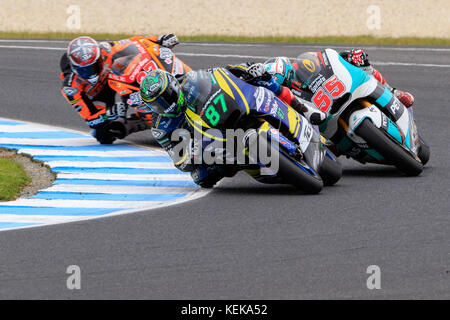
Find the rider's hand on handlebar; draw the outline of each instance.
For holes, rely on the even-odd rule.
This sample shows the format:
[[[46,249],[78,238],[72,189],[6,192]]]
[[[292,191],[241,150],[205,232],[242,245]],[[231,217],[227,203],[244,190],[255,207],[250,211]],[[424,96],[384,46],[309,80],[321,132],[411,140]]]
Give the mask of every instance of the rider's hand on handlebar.
[[[167,35],[163,35],[159,37],[158,41],[162,47],[163,46],[172,49],[175,45],[179,44],[179,42],[177,36],[173,34],[169,34]]]
[[[247,73],[253,77],[254,78],[262,77],[266,72],[264,64],[260,63],[256,63],[251,65],[247,68]]]

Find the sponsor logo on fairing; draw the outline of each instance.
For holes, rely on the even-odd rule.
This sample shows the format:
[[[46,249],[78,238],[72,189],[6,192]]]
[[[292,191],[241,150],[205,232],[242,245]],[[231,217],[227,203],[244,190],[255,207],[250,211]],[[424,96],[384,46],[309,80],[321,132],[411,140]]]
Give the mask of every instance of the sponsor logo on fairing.
[[[93,127],[104,122],[105,120],[103,118],[99,117],[99,118],[89,121],[87,123],[89,127]]]
[[[180,75],[183,74],[183,66],[179,59],[178,58],[174,58],[173,61],[174,65],[173,67],[174,73],[175,75],[180,74]]]
[[[160,47],[159,50],[159,55],[162,60],[169,59],[171,59],[173,55],[172,51],[169,49],[168,48]]]
[[[400,102],[395,98],[394,97],[394,101],[393,103],[390,107],[390,109],[393,115],[395,116],[397,115],[397,111],[399,111],[401,107]]]
[[[382,114],[382,127],[386,129],[388,126],[388,119],[386,115]]]
[[[264,90],[260,87],[259,87],[255,90],[254,95],[254,96],[256,100],[256,108],[259,112],[263,104],[264,98]]]
[[[302,62],[302,63],[307,70],[312,73],[314,72],[316,68],[314,62],[308,59],[304,59]]]
[[[155,139],[159,139],[165,135],[165,131],[156,129],[155,128],[151,128],[151,131],[152,135]]]
[[[322,85],[326,80],[326,79],[323,75],[319,74],[312,82],[308,87],[310,89],[312,93],[316,93],[317,91]]]
[[[137,65],[133,72],[129,77],[129,78],[131,81],[135,81],[137,74],[140,72],[144,65],[146,65],[149,61],[149,59],[147,58],[145,58]]]

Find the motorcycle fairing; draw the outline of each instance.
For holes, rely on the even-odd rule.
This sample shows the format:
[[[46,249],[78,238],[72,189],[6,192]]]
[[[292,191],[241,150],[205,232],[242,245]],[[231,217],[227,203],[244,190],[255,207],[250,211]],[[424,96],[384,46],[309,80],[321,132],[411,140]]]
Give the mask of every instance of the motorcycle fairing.
[[[271,145],[280,152],[293,154],[297,150],[297,146],[291,141],[285,137],[276,129],[267,122],[264,122],[258,130],[258,134],[267,134],[267,138]],[[321,158],[322,154],[318,150],[318,148],[310,148],[304,152],[304,156],[307,161],[299,160],[295,160],[292,156],[287,157],[300,168],[307,173],[314,176],[319,176],[317,171],[321,162]],[[263,163],[258,163],[262,168],[267,168]],[[311,162],[311,166],[307,164]],[[275,175],[277,173],[272,173]]]
[[[116,82],[121,82],[138,87],[145,73],[152,70],[161,69],[176,75],[191,71],[191,68],[178,59],[170,49],[160,46],[141,36],[137,36],[125,41],[121,44],[125,48],[113,56],[111,72],[108,76],[108,80],[109,84],[113,83],[112,86],[115,91],[121,95],[126,95],[130,93],[129,90],[125,90]],[[112,81],[116,81],[115,85]]]
[[[246,113],[255,113],[259,115],[267,115],[282,122],[288,129],[293,138],[297,140],[303,153],[307,149],[312,137],[314,130],[316,135],[318,134],[318,128],[313,129],[307,120],[293,109],[278,98],[269,90],[265,88],[252,86],[236,77],[225,69],[219,69],[213,72],[215,77],[222,88],[233,97],[237,97],[236,101]]]

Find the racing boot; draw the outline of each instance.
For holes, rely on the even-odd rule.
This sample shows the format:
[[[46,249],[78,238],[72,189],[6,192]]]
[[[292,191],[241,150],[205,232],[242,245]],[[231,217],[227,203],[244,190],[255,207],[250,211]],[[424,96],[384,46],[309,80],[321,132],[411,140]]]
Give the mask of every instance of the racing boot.
[[[404,91],[399,90],[394,88],[392,92],[405,107],[407,108],[411,107],[414,103],[414,97],[411,93]]]
[[[215,184],[225,177],[231,177],[235,175],[237,171],[233,172],[227,172],[226,166],[222,165],[209,165],[211,166],[198,165],[191,173],[191,177],[196,184],[203,188],[213,188]]]
[[[396,96],[403,105],[407,108],[411,107],[414,103],[414,96],[408,92],[399,90],[395,88],[393,88],[388,84],[386,80],[380,72],[374,68],[373,69],[372,74],[380,83],[384,85],[390,89],[392,93]]]

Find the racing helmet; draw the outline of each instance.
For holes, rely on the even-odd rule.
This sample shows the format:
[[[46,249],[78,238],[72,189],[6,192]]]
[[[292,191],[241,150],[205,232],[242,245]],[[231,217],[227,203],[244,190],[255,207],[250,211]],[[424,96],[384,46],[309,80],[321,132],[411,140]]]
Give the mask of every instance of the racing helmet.
[[[305,88],[310,85],[313,80],[315,79],[322,69],[322,68],[316,53],[312,52],[307,52],[298,56],[296,60],[293,63],[295,71],[296,77],[301,83],[301,88]]]
[[[295,71],[290,61],[287,57],[278,57],[267,60],[265,63],[267,72],[272,75],[276,82],[280,85],[290,86],[292,81],[295,79]]]
[[[71,68],[78,76],[93,84],[97,83],[102,68],[100,56],[101,54],[99,45],[97,41],[87,36],[81,36],[71,41],[68,46],[67,54]]]
[[[142,81],[140,87],[140,95],[142,100],[149,110],[149,111],[170,117],[175,117],[180,113],[181,107],[184,103],[184,96],[182,92],[181,87],[177,79],[171,74],[162,70],[158,69],[150,72],[147,75]]]

